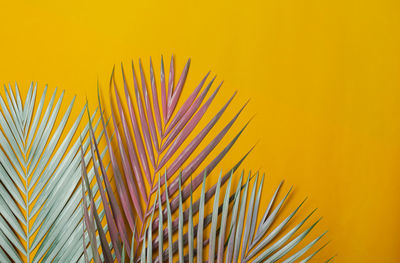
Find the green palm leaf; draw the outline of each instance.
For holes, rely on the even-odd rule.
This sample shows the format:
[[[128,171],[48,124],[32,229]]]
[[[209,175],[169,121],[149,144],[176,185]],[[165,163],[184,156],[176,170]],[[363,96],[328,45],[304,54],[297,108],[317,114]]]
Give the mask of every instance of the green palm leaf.
[[[76,133],[85,138],[90,126],[80,127],[85,107],[81,111],[66,131],[67,123],[72,110],[75,98],[69,104],[64,114],[60,111],[64,95],[63,91],[57,99],[57,89],[51,96],[46,106],[47,86],[41,96],[37,99],[37,86],[32,84],[23,104],[18,86],[13,91],[11,87],[4,89],[4,95],[0,96],[0,141],[1,145],[0,150],[0,252],[1,262],[59,262],[63,256],[77,255],[78,259],[83,253],[82,245],[75,246],[74,240],[82,238],[82,209],[79,208],[81,200],[80,187],[80,164],[81,158],[78,154],[82,142],[75,137]],[[82,145],[84,149],[88,148],[90,141],[86,139]],[[84,160],[88,161],[92,156],[86,155]],[[93,177],[93,171],[89,171],[90,177]],[[96,130],[99,122],[92,128]]]
[[[215,200],[212,213],[204,217],[204,207],[198,212],[199,224],[194,226],[188,222],[188,233],[180,234],[180,241],[175,241],[172,246],[173,253],[194,241],[189,239],[190,232],[197,233],[198,237],[203,234],[208,225],[211,225],[208,238],[203,242],[203,237],[197,239],[198,249],[183,256],[184,260],[179,262],[193,261],[197,256],[197,261],[203,259],[203,247],[208,245],[210,251],[217,249],[218,253],[209,253],[209,255],[215,255],[215,257],[209,258],[207,262],[275,262],[286,256],[285,262],[307,262],[326,245],[326,244],[309,255],[305,256],[305,253],[313,248],[326,232],[318,236],[310,242],[304,244],[300,242],[311,232],[311,230],[316,226],[320,219],[316,220],[307,227],[303,227],[311,217],[315,210],[299,222],[291,222],[295,214],[299,211],[305,200],[293,211],[280,222],[277,217],[278,212],[282,209],[289,194],[290,190],[276,206],[272,205],[277,201],[277,194],[282,186],[280,184],[270,201],[270,206],[265,210],[263,219],[258,223],[252,220],[257,218],[250,211],[258,211],[261,203],[256,201],[256,192],[258,177],[258,172],[253,183],[249,173],[247,181],[242,185],[243,172],[238,185],[235,194],[230,195],[230,188],[228,185],[224,193],[220,192],[219,182],[216,189],[217,193],[223,196],[223,202],[220,206]],[[256,235],[251,235],[248,229],[254,225],[260,238],[256,240]],[[169,249],[163,251],[164,262],[168,258]],[[233,202],[230,209],[231,217],[227,217],[228,204]],[[263,178],[258,186],[258,190],[262,190],[263,186]],[[242,216],[245,212],[247,206],[247,214],[246,219]],[[200,200],[204,198],[204,190],[202,190]],[[278,226],[269,229],[273,222]],[[216,240],[219,235],[219,242],[217,246],[214,240]],[[218,220],[218,214],[221,214],[221,221]],[[154,262],[160,262],[158,257]],[[245,240],[251,245],[247,246]],[[289,229],[288,233],[283,229]],[[180,190],[178,194],[183,194]],[[242,257],[237,256],[241,253]],[[250,200],[246,199],[250,196]]]
[[[204,206],[200,206],[200,210],[198,214],[198,224],[194,225],[190,219],[187,223],[188,232],[183,233],[183,213],[181,207],[178,214],[180,225],[179,238],[166,248],[163,252],[163,262],[168,261],[170,253],[179,254],[179,262],[193,262],[197,257],[197,262],[202,261],[205,246],[209,247],[209,255],[216,255],[212,258],[208,257],[208,262],[275,262],[285,257],[284,262],[307,262],[321,250],[326,244],[308,255],[305,255],[307,251],[311,250],[326,233],[321,234],[309,243],[300,243],[317,224],[320,219],[316,220],[306,227],[305,226],[315,211],[313,211],[305,218],[295,223],[293,218],[305,201],[301,202],[295,209],[281,219],[277,217],[282,209],[291,191],[290,189],[279,202],[277,196],[283,184],[280,184],[273,195],[261,221],[257,225],[257,216],[252,213],[260,210],[260,202],[258,193],[262,192],[264,175],[258,185],[258,173],[254,176],[248,176],[246,182],[242,184],[243,172],[235,193],[231,195],[229,186],[233,173],[230,177],[228,185],[223,193],[219,187],[220,181],[216,185],[216,196],[222,195],[223,201],[220,206],[217,197],[214,201],[213,211],[205,217]],[[205,194],[205,189],[203,187],[199,201],[203,202]],[[209,225],[209,235],[204,239],[203,235]],[[195,241],[197,235],[197,249],[195,250],[191,244]],[[256,230],[253,235],[249,230],[252,225]],[[187,245],[188,251],[186,255],[181,254]],[[189,211],[193,210],[193,202],[189,203]],[[157,244],[158,237],[156,237],[152,245]],[[159,256],[153,262],[160,262]],[[246,219],[242,216],[247,212]],[[177,195],[182,195],[181,189]],[[278,226],[272,228],[273,223]],[[190,211],[188,215],[194,215]],[[220,220],[217,215],[221,215]],[[171,229],[171,225],[166,228]],[[213,252],[214,248],[218,252]]]

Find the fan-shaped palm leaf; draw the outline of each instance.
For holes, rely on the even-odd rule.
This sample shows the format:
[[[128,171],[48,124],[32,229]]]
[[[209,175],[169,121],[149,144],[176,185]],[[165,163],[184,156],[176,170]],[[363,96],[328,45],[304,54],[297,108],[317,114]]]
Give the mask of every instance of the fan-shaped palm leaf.
[[[80,127],[85,107],[67,130],[65,128],[73,107],[75,97],[70,104],[64,114],[60,112],[64,92],[57,98],[57,91],[54,92],[46,106],[47,86],[37,102],[37,86],[32,84],[23,104],[17,85],[14,90],[5,88],[5,96],[0,96],[0,144],[0,262],[70,262],[77,261],[83,254],[82,241],[77,245],[75,240],[82,240],[82,209],[79,208],[81,200],[80,183],[81,171],[80,166],[81,158],[78,154],[80,147],[87,149],[89,145],[89,140],[85,140],[81,147],[81,140],[74,138],[79,128],[81,132],[80,136],[84,138],[88,132],[90,126]],[[83,157],[88,162],[92,156],[87,155]],[[89,177],[93,177],[94,170],[90,170]],[[98,122],[92,129],[97,130]],[[96,118],[94,113],[92,119]]]

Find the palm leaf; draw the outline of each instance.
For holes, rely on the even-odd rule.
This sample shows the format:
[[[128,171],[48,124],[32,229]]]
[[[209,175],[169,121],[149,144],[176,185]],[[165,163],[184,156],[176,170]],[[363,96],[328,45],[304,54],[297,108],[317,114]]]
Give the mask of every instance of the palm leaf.
[[[66,111],[62,114],[61,109],[64,93],[57,97],[57,89],[53,92],[48,103],[44,103],[47,97],[47,86],[39,99],[37,92],[37,86],[32,84],[23,104],[18,86],[13,90],[10,85],[4,88],[4,95],[0,96],[0,199],[1,206],[0,213],[0,246],[1,262],[45,262],[58,261],[65,255],[76,255],[79,259],[83,254],[82,240],[77,247],[75,241],[82,239],[82,211],[80,207],[81,199],[81,187],[80,180],[81,176],[79,148],[87,149],[90,143],[89,138],[82,142],[74,137],[78,136],[85,138],[89,129],[89,125],[80,127],[86,105],[81,111],[76,119],[71,121],[70,126],[66,129],[74,104],[75,98],[68,104]],[[91,159],[91,155],[87,155],[83,157],[87,162]],[[93,170],[89,170],[89,178],[93,178]],[[99,122],[97,121],[92,130],[97,130]],[[97,110],[90,118],[95,119]]]
[[[178,81],[175,86],[174,61],[172,57],[168,80],[168,89],[166,81],[163,58],[161,62],[161,73],[159,86],[157,83],[152,62],[150,59],[150,84],[148,88],[147,81],[141,61],[139,60],[140,85],[132,62],[131,71],[132,77],[130,82],[121,64],[121,77],[125,95],[124,102],[118,92],[118,83],[114,69],[111,77],[110,88],[115,96],[115,101],[110,98],[113,133],[116,139],[115,145],[111,140],[107,128],[103,127],[110,155],[111,165],[117,189],[116,196],[106,188],[108,198],[101,196],[103,205],[110,208],[105,208],[107,224],[110,228],[110,235],[116,258],[121,259],[121,242],[125,246],[128,257],[135,256],[130,254],[129,244],[132,237],[131,233],[135,232],[136,248],[143,244],[145,237],[148,241],[149,235],[144,232],[148,219],[161,207],[162,213],[149,223],[151,232],[156,232],[162,226],[159,222],[168,222],[168,209],[164,205],[167,199],[166,191],[162,187],[167,181],[171,181],[168,187],[168,193],[171,198],[170,209],[171,214],[178,210],[180,201],[185,202],[203,181],[203,174],[207,175],[215,168],[231,149],[246,127],[247,123],[220,152],[216,152],[215,148],[225,138],[247,103],[231,118],[221,131],[210,133],[215,125],[221,120],[229,105],[235,96],[236,91],[231,97],[196,135],[197,127],[208,111],[222,84],[221,82],[207,100],[207,92],[212,88],[215,77],[204,87],[209,73],[202,79],[200,83],[187,99],[179,103],[190,65],[190,59],[186,64]],[[160,231],[163,235],[160,241],[155,242],[153,249],[158,249],[158,244],[168,240],[168,232]],[[156,183],[156,173],[166,170],[165,175]],[[215,192],[210,191],[205,199],[205,203],[211,199]],[[236,170],[246,157],[248,153],[232,168]],[[185,186],[187,180],[195,173],[192,184]],[[111,204],[111,199],[118,199],[121,206]],[[210,137],[211,142],[202,146],[206,137]],[[182,188],[182,195],[176,196],[180,184]],[[99,152],[98,145],[93,144],[94,152]],[[154,201],[154,194],[160,191],[159,198]],[[215,155],[211,161],[206,162],[206,157]],[[98,168],[103,177],[108,176],[100,169],[101,163]],[[124,111],[123,103],[127,104],[127,115]],[[226,182],[227,176],[221,179],[221,185]],[[100,113],[102,111],[102,103],[99,96]],[[181,169],[180,176],[176,176],[178,169]],[[182,216],[187,215],[187,211],[182,211]],[[101,117],[103,124],[105,118],[101,113]],[[178,231],[178,227],[173,227],[174,232]],[[194,204],[192,213],[196,213]],[[136,99],[131,98],[131,91]],[[135,217],[140,220],[135,224]],[[197,150],[200,146],[204,149]],[[198,167],[204,167],[201,171]],[[97,231],[97,235],[102,235]],[[176,107],[181,104],[180,108]]]
[[[150,91],[148,88],[145,75],[141,61],[139,61],[141,88],[132,62],[132,91],[136,99],[131,98],[129,81],[121,64],[121,75],[127,107],[127,115],[124,110],[123,103],[118,91],[116,74],[114,69],[111,76],[110,87],[115,96],[115,101],[110,97],[112,124],[116,142],[112,142],[106,127],[103,114],[99,115],[102,121],[117,191],[113,194],[106,171],[102,167],[99,148],[95,141],[91,146],[97,154],[98,167],[103,177],[97,176],[97,185],[102,185],[101,180],[105,183],[107,195],[101,193],[101,201],[104,207],[111,243],[101,237],[103,224],[95,224],[88,213],[84,213],[88,238],[93,231],[91,245],[97,247],[94,237],[99,237],[105,262],[113,261],[104,253],[110,250],[113,256],[120,262],[127,256],[131,261],[144,262],[172,262],[175,256],[181,262],[203,261],[205,247],[208,246],[208,255],[216,255],[208,258],[208,262],[259,262],[263,261],[274,262],[283,258],[290,262],[300,259],[309,250],[324,236],[319,236],[310,243],[303,246],[300,242],[311,232],[316,223],[303,230],[303,226],[313,213],[292,227],[288,224],[300,208],[302,203],[274,229],[279,214],[289,195],[290,191],[278,202],[278,194],[283,184],[279,185],[263,215],[261,221],[257,224],[264,178],[259,181],[258,173],[248,175],[246,180],[243,172],[235,193],[231,194],[232,177],[253,148],[246,152],[225,174],[221,174],[216,184],[206,190],[205,185],[207,177],[227,154],[248,125],[247,122],[219,152],[214,149],[225,138],[247,103],[235,114],[219,132],[210,132],[226,111],[236,93],[231,96],[215,115],[206,124],[198,133],[196,128],[203,118],[221,87],[222,82],[206,100],[207,95],[215,80],[214,77],[204,88],[209,72],[186,100],[178,104],[188,72],[190,59],[187,63],[176,85],[174,79],[174,62],[172,58],[167,87],[163,59],[161,63],[160,90],[157,89],[153,66],[150,59]],[[213,211],[206,214],[205,207],[209,200],[214,200]],[[193,193],[202,185],[200,198],[193,201]],[[207,136],[211,137],[208,144],[204,145],[202,150],[196,151]],[[104,210],[87,209],[95,214]],[[184,209],[185,200],[190,200],[188,208]],[[99,93],[98,98],[101,112],[103,112]],[[196,225],[193,219],[197,214],[199,220]],[[206,162],[206,158],[213,155],[212,161]],[[228,182],[225,192],[221,188]],[[283,232],[285,228],[290,228],[289,233]],[[137,245],[130,247],[133,239]],[[88,188],[88,196],[91,203],[91,196]],[[206,228],[210,235],[205,236]],[[118,198],[120,206],[115,202]]]
[[[263,190],[263,178],[258,185],[258,173],[254,176],[249,175],[246,181],[242,186],[243,172],[234,195],[230,195],[230,188],[228,184],[224,192],[220,191],[220,180],[216,185],[216,192],[223,196],[223,202],[220,206],[215,198],[212,212],[206,216],[202,205],[198,215],[198,224],[194,225],[189,221],[187,225],[188,229],[187,233],[179,233],[180,238],[163,252],[163,260],[167,261],[171,248],[174,255],[186,246],[190,247],[197,235],[197,250],[189,250],[188,254],[179,256],[179,262],[195,261],[196,256],[198,261],[203,259],[203,246],[209,246],[208,250],[218,249],[217,253],[208,253],[216,257],[208,258],[208,262],[249,262],[275,262],[285,257],[284,262],[294,262],[298,261],[307,262],[327,244],[308,255],[305,255],[307,251],[311,250],[326,233],[320,235],[308,243],[301,242],[317,224],[320,219],[315,220],[310,226],[305,227],[306,223],[310,220],[315,210],[303,219],[296,223],[293,218],[305,201],[301,202],[289,215],[279,222],[276,211],[281,211],[291,190],[285,195],[277,205],[272,205],[278,201],[277,192],[281,190],[282,184],[280,184],[271,199],[270,204],[265,210],[263,219],[258,223],[253,221],[252,211],[260,210],[260,202],[256,202],[256,189]],[[260,242],[256,242],[253,235],[248,230],[253,224],[261,237]],[[209,234],[203,242],[204,230],[210,225]],[[203,188],[200,198],[200,204],[204,199],[205,191]],[[272,229],[265,228],[266,224],[271,225],[278,225]],[[250,248],[245,245],[245,239],[254,246]],[[247,208],[246,220],[242,217]],[[154,262],[161,262],[157,257]],[[230,184],[233,173],[231,174],[229,181]],[[227,216],[227,210],[232,215]],[[221,215],[221,220],[218,220],[218,215]],[[242,259],[238,256],[241,251]],[[180,189],[178,195],[183,194]],[[184,228],[182,222],[180,228]],[[218,237],[218,246],[216,241]],[[232,206],[228,208],[232,202]]]

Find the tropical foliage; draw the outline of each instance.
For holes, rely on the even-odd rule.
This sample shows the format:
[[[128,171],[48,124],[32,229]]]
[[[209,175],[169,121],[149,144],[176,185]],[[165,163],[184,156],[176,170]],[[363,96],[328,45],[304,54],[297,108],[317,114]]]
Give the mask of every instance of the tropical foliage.
[[[257,219],[260,206],[260,198],[263,186],[264,174],[257,188],[258,174],[257,172],[253,181],[250,173],[247,177],[247,181],[242,184],[243,176],[243,171],[235,191],[231,195],[232,174],[227,174],[224,178],[229,178],[225,193],[221,189],[221,176],[216,184],[213,212],[205,216],[204,204],[207,197],[205,186],[206,176],[204,176],[200,198],[195,203],[190,196],[189,210],[183,211],[182,198],[179,198],[178,218],[173,221],[169,203],[167,199],[167,228],[155,234],[155,238],[153,239],[153,227],[150,223],[146,229],[140,256],[140,262],[157,262],[173,262],[174,253],[178,254],[179,262],[194,262],[196,257],[197,262],[203,262],[205,248],[208,244],[208,255],[216,255],[208,258],[208,262],[275,262],[287,256],[282,262],[307,262],[317,254],[326,244],[306,256],[302,256],[323,237],[326,232],[318,236],[309,243],[298,249],[298,245],[318,223],[320,218],[307,227],[302,227],[315,211],[315,209],[305,218],[293,226],[285,233],[284,229],[289,227],[289,223],[299,210],[305,200],[275,227],[271,227],[275,222],[280,211],[291,190],[278,202],[277,195],[283,183],[278,186],[257,226]],[[158,206],[158,230],[162,228],[163,224],[162,207],[159,201]],[[178,229],[178,240],[173,242],[170,233],[174,231],[174,227]],[[166,249],[161,248],[166,236],[168,236],[168,244]],[[196,226],[193,221],[194,216],[198,211],[198,222]],[[204,238],[204,231],[210,225],[209,234]],[[184,225],[187,220],[187,232],[183,233]],[[289,257],[287,255],[291,252],[295,252]],[[181,185],[178,194],[181,196]],[[187,254],[183,247],[187,246]],[[220,199],[223,204],[219,204]],[[195,246],[195,237],[197,245]]]
[[[205,101],[214,81],[214,76],[203,89],[208,77],[208,72],[190,95],[177,107],[189,69],[190,59],[175,86],[175,70],[173,57],[171,59],[168,82],[165,77],[164,62],[161,58],[161,74],[158,86],[151,59],[150,64],[150,85],[148,85],[141,61],[139,61],[140,89],[133,62],[131,70],[135,101],[131,99],[129,81],[121,64],[121,75],[125,96],[124,101],[119,94],[114,70],[110,82],[110,89],[115,93],[115,103],[110,96],[112,127],[108,129],[99,93],[100,116],[109,153],[112,177],[107,174],[109,163],[102,161],[100,147],[95,139],[95,131],[89,128],[91,146],[89,152],[95,161],[91,166],[84,158],[85,150],[81,151],[83,191],[83,203],[85,227],[90,246],[83,240],[85,260],[89,261],[91,253],[94,261],[123,262],[128,258],[132,261],[150,262],[171,261],[176,257],[182,262],[193,262],[194,258],[201,263],[206,256],[203,251],[208,247],[209,262],[248,262],[275,262],[291,252],[310,231],[318,221],[304,230],[299,230],[311,214],[286,233],[282,232],[299,209],[301,204],[275,228],[271,228],[289,193],[274,207],[280,185],[276,191],[261,221],[257,223],[263,179],[258,184],[259,175],[241,176],[235,192],[231,194],[232,177],[251,150],[247,151],[239,161],[210,188],[205,189],[206,179],[231,149],[248,124],[244,125],[221,151],[217,152],[216,147],[227,134],[239,116],[246,104],[238,111],[220,131],[210,132],[226,110],[236,93],[231,96],[218,112],[196,133],[196,129],[219,90],[222,82]],[[324,233],[288,257],[284,262],[294,262],[316,243]],[[95,180],[91,181],[84,167],[93,167]],[[193,194],[202,184],[201,197],[193,203]],[[212,199],[214,203],[213,212],[206,214],[205,206]],[[196,150],[208,134],[211,138],[201,150]],[[123,102],[127,104],[128,114],[124,112]],[[112,187],[111,179],[115,180],[116,192]],[[182,205],[186,202],[190,208],[184,210]],[[193,220],[197,213],[198,217],[197,226]],[[214,156],[211,161],[206,161],[208,156]],[[94,195],[93,190],[99,190],[99,195]],[[313,254],[302,260],[307,262]],[[101,221],[104,214],[106,225]],[[208,226],[209,235],[204,235]],[[220,190],[226,184],[225,192]],[[116,139],[115,145],[110,135]],[[97,249],[99,242],[102,250]],[[220,195],[223,200],[220,206]]]
[[[81,176],[80,162],[81,164],[80,148],[86,150],[90,142],[87,138],[83,143],[78,137],[87,137],[89,125],[82,127],[80,123],[85,113],[86,105],[81,111],[77,118],[68,125],[68,120],[72,110],[75,98],[70,103],[63,114],[61,110],[64,92],[57,98],[57,89],[51,96],[47,96],[47,86],[37,99],[37,86],[32,84],[23,104],[18,86],[13,91],[11,87],[5,89],[5,95],[0,97],[0,140],[1,144],[0,151],[0,262],[74,262],[83,255],[82,238],[83,230],[81,201],[82,197],[80,180]],[[88,154],[84,156],[86,162],[90,161],[92,155]],[[93,171],[89,171],[89,176],[93,176]],[[90,127],[95,131],[98,126]],[[46,104],[46,97],[50,98]],[[94,120],[96,113],[91,117]]]

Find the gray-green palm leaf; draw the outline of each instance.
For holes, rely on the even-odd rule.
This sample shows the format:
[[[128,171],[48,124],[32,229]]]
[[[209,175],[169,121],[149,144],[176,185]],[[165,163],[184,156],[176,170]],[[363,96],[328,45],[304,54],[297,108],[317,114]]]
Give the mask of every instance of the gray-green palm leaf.
[[[316,226],[320,219],[313,219],[314,209],[304,218],[295,219],[295,216],[301,208],[305,200],[286,215],[280,215],[290,193],[291,189],[284,193],[283,198],[278,197],[283,184],[282,182],[271,195],[270,201],[264,211],[260,211],[262,205],[261,198],[264,185],[264,174],[260,180],[258,172],[252,176],[250,172],[245,182],[243,171],[235,190],[232,184],[232,177],[233,173],[221,174],[217,183],[207,191],[205,185],[207,176],[204,176],[200,197],[195,203],[190,196],[189,208],[184,211],[181,195],[183,191],[179,183],[179,209],[175,217],[171,212],[169,200],[165,203],[167,210],[167,226],[161,231],[155,232],[151,223],[146,229],[145,241],[140,251],[140,262],[173,262],[173,258],[177,256],[180,262],[204,262],[206,252],[214,257],[208,256],[208,262],[266,262],[270,263],[277,262],[289,263],[300,262],[309,262],[327,243],[318,245],[326,232],[319,234],[315,234],[311,241],[303,241]],[[210,190],[214,193],[214,202],[212,210],[208,215],[204,205]],[[149,223],[155,217],[159,226],[163,225],[162,207],[160,204],[158,211],[152,214]],[[174,232],[174,225],[178,228],[178,236],[176,242],[171,242],[172,238],[169,234]],[[225,191],[221,187],[221,181],[228,179]],[[163,242],[167,235],[169,240],[165,246]],[[331,257],[326,262],[332,261]],[[196,218],[198,223],[194,224]],[[261,220],[258,215],[262,215]],[[184,234],[184,229],[188,230]]]
[[[8,90],[5,86],[4,96],[0,96],[1,111],[0,116],[0,219],[0,262],[74,262],[79,260],[83,254],[82,243],[77,244],[75,240],[82,240],[83,231],[81,201],[81,156],[76,154],[80,151],[81,141],[79,137],[86,138],[89,126],[81,127],[81,123],[86,107],[84,106],[76,119],[70,121],[75,98],[69,103],[65,112],[61,111],[64,91],[57,97],[57,89],[52,95],[47,97],[47,86],[41,95],[37,95],[37,86],[32,84],[23,103],[18,86],[13,90],[9,84]],[[81,146],[86,149],[90,144],[87,139]],[[83,158],[88,162],[92,156],[87,155]],[[93,171],[89,171],[89,176],[93,178]],[[50,97],[48,103],[44,102]],[[97,128],[96,124],[93,129]]]

